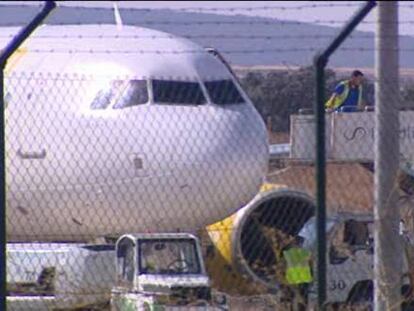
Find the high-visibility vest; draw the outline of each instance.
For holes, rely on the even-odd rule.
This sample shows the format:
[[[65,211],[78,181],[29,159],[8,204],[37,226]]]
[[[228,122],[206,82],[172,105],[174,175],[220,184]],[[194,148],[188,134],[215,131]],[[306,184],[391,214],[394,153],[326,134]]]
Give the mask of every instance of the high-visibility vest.
[[[349,91],[350,90],[349,86],[350,80],[346,80],[339,83],[339,85],[344,85],[344,90],[341,94],[337,94],[333,100],[332,101],[332,97],[326,102],[325,107],[326,108],[332,108],[336,109],[342,105],[348,97]],[[362,85],[359,85],[358,88],[359,93],[358,96],[358,101],[357,105],[361,105],[362,101]]]
[[[287,264],[286,275],[286,280],[288,284],[296,284],[309,283],[313,281],[312,277],[310,265],[309,260],[311,255],[309,251],[298,247],[294,247],[287,250],[283,252],[283,254]]]

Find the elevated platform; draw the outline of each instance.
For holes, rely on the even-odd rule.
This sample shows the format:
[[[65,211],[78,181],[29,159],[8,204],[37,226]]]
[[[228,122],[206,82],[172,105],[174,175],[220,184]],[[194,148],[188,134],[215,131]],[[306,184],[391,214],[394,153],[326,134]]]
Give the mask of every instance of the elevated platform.
[[[326,147],[328,160],[335,161],[364,162],[372,162],[374,158],[375,112],[353,112],[349,113],[332,113],[326,115]],[[313,115],[291,115],[290,158],[298,160],[315,160],[315,120]],[[394,130],[399,131],[400,143],[401,164],[414,164],[414,111],[400,111],[400,127]]]

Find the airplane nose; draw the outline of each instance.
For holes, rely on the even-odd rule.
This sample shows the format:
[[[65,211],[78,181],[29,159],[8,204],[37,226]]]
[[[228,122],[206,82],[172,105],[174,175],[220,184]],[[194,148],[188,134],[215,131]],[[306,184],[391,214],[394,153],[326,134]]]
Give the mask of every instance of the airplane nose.
[[[210,154],[217,163],[222,166],[221,177],[226,180],[233,190],[241,193],[245,192],[246,196],[250,196],[252,192],[256,193],[265,176],[269,157],[267,132],[263,121],[252,105],[245,105],[241,107],[234,106],[220,110],[221,121],[216,125],[217,141],[216,149]]]
[[[135,177],[136,185],[133,202],[151,207],[142,219],[142,226],[150,229],[156,227],[160,230],[185,230],[193,228],[200,228],[225,218],[247,204],[258,193],[266,174],[269,156],[267,132],[263,120],[250,102],[225,106],[211,105],[190,106],[154,105],[130,118],[131,124],[138,125],[137,136],[142,140],[136,140],[134,146],[143,148],[133,162],[144,169],[145,174]],[[129,170],[126,174],[132,174]],[[138,228],[136,223],[134,229]]]
[[[253,106],[248,104],[225,107],[215,107],[211,109],[208,124],[211,124],[203,134],[199,133],[198,143],[193,148],[195,156],[199,159],[194,163],[202,163],[199,176],[193,180],[192,185],[199,189],[199,197],[209,198],[210,202],[204,202],[204,206],[210,206],[209,213],[205,213],[206,223],[211,223],[224,217],[234,212],[245,205],[257,194],[266,174],[269,157],[267,132],[263,120]]]

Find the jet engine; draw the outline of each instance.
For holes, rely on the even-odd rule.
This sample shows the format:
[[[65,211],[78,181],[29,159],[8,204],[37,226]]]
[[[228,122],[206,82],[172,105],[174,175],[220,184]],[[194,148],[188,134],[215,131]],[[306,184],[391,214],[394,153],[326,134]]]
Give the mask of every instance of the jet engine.
[[[235,293],[251,294],[270,291],[277,289],[284,275],[284,269],[279,268],[284,264],[280,256],[281,250],[297,236],[303,226],[315,213],[315,202],[308,194],[282,186],[271,184],[265,184],[259,194],[247,205],[231,216],[217,223],[208,226],[202,235],[202,241],[207,244],[205,248],[206,252],[205,256],[207,269],[215,287],[230,294]]]

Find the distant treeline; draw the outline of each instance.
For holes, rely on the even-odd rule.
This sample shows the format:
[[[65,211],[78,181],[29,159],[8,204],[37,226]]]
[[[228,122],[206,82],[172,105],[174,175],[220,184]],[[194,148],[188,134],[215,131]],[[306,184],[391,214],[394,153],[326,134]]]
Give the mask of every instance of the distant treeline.
[[[313,67],[304,67],[297,70],[253,71],[240,75],[240,79],[241,83],[265,121],[271,120],[272,131],[277,132],[285,132],[289,131],[290,121],[290,115],[298,113],[299,109],[312,109],[315,99],[315,75]],[[401,81],[400,94],[395,94],[395,96],[401,96],[401,104],[402,108],[414,109],[414,80],[405,80]],[[346,79],[346,77],[337,77],[336,73],[331,69],[327,69],[325,73],[326,83],[325,98],[328,98],[339,81]],[[363,97],[367,104],[372,106],[375,105],[374,92],[374,82],[366,77],[363,90]]]

